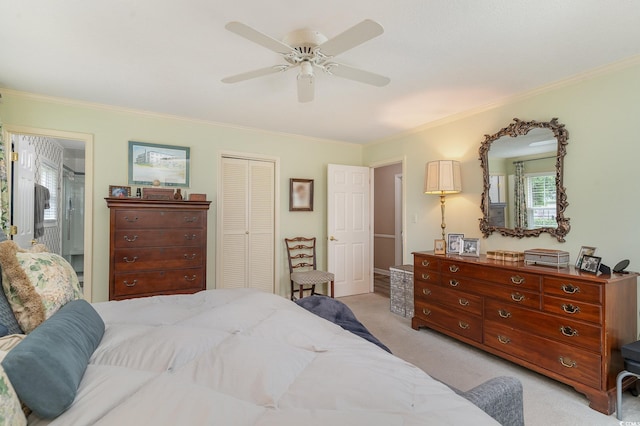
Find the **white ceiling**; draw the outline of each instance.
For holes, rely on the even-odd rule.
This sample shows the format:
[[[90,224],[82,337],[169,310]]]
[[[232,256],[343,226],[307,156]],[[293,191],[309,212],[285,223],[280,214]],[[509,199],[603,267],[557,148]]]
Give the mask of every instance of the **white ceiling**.
[[[0,87],[17,90],[259,129],[336,140],[364,143],[385,138],[451,115],[467,111],[640,54],[640,3],[636,0],[603,1],[599,0],[332,0],[314,1],[292,0],[251,1],[233,0],[0,0]],[[224,29],[226,22],[240,21],[280,40],[290,31],[303,28],[316,30],[331,38],[364,19],[374,19],[386,29],[382,35],[337,57],[340,62],[390,77],[390,85],[379,88],[323,74],[316,76],[316,99],[313,103],[299,104],[296,97],[296,70],[234,84],[224,84],[220,80],[226,76],[282,63],[280,56]]]

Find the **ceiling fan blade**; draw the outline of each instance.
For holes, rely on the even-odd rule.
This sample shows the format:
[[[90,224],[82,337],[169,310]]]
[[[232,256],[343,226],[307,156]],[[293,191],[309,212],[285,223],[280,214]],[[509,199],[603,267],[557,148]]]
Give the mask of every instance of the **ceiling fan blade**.
[[[297,78],[298,101],[302,103],[314,101],[314,94],[315,78],[313,72],[312,66],[307,61],[301,65],[301,71]]]
[[[275,52],[284,55],[295,52],[293,48],[285,44],[280,41],[258,31],[240,22],[233,21],[226,24],[224,28],[251,41]]]
[[[228,83],[234,83],[272,74],[286,71],[291,65],[277,65],[275,66],[267,67],[231,76],[223,78],[221,82]]]
[[[341,64],[333,63],[325,65],[325,71],[329,74],[375,86],[382,87],[387,85],[391,81],[388,77]]]
[[[330,57],[334,57],[367,41],[385,32],[382,26],[373,20],[365,20],[330,39],[318,46],[318,48],[323,55]]]

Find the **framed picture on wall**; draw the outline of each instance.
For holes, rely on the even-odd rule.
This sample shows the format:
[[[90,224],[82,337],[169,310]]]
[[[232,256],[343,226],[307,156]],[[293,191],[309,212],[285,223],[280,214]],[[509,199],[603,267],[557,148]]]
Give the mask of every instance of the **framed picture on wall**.
[[[290,178],[290,198],[289,211],[313,211],[314,185],[314,179],[304,179]]]
[[[141,142],[129,141],[128,163],[129,177],[129,185],[150,186],[189,187],[190,163],[190,147],[175,146]]]

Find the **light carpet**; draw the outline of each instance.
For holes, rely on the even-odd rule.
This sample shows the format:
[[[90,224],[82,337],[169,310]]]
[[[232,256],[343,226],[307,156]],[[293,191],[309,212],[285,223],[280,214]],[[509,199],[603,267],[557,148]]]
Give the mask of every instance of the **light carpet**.
[[[558,382],[429,329],[412,330],[410,319],[391,313],[389,309],[389,298],[372,293],[363,295],[344,297],[339,299],[350,307],[361,322],[397,356],[419,367],[433,377],[464,391],[469,389],[493,377],[506,375],[518,378],[522,383],[524,391],[524,413],[526,425],[536,426],[559,425],[640,425],[640,398],[633,397],[629,391],[623,394],[623,423],[617,420],[615,414],[607,416],[589,408],[587,398],[570,387]]]

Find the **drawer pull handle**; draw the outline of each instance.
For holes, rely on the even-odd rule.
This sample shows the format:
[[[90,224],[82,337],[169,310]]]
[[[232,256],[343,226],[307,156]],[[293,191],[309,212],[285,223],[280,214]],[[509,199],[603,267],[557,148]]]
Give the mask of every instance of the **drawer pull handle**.
[[[459,304],[462,306],[469,306],[470,302],[466,299],[462,298],[459,298]]]
[[[577,367],[577,363],[574,361],[568,358],[567,357],[567,361],[562,357],[560,357],[559,360],[561,364],[565,367],[569,368],[573,368]]]
[[[422,263],[421,261],[422,266],[427,267],[430,265],[430,261],[428,260],[422,260]]]
[[[571,304],[562,304],[562,308],[564,312],[571,314],[579,313],[581,311],[580,310],[579,306],[575,306]]]
[[[185,275],[184,278],[187,281],[191,281],[191,282],[196,280],[196,275],[192,275],[192,277],[187,277],[189,276]]]
[[[565,293],[570,294],[580,293],[580,289],[578,286],[574,286],[570,284],[563,284],[562,283],[561,288]]]
[[[125,221],[130,222],[137,222],[139,218],[137,216],[132,218],[130,218],[127,216],[125,216],[124,219]]]
[[[421,276],[423,280],[428,280],[430,279],[430,275],[425,273],[424,272]]]
[[[455,273],[459,271],[459,267],[456,265],[450,265],[449,267],[449,271],[453,273]]]
[[[431,314],[431,310],[427,309],[428,308],[423,308],[422,311],[424,315],[429,316]]]
[[[138,258],[139,257],[135,256],[131,259],[130,260],[128,256],[126,256],[122,259],[127,263],[135,263]]]
[[[197,221],[197,217],[195,216],[193,217],[184,217],[184,221],[188,223],[192,223]]]
[[[502,344],[509,344],[511,340],[510,339],[510,338],[505,336],[499,335],[497,337],[498,341]]]
[[[425,288],[425,289],[422,290],[422,292],[423,294],[428,296],[432,293],[430,289]]]
[[[190,255],[186,254],[182,255],[184,256],[184,259],[189,260],[193,260],[195,259],[197,255],[194,253]]]
[[[449,284],[453,287],[457,287],[459,285],[459,281],[458,281],[454,279],[450,279],[449,282]]]
[[[579,336],[578,335],[578,331],[568,326],[561,326],[560,329],[561,333],[566,336],[569,337]]]
[[[196,234],[192,234],[192,235],[185,234],[184,237],[187,240],[194,240],[196,238]]]
[[[133,242],[137,240],[138,236],[136,235],[132,236],[134,237],[130,237],[126,235],[125,234],[124,239],[125,241],[129,242]]]
[[[470,325],[468,323],[461,321],[459,321],[458,324],[460,328],[466,330],[470,328]]]
[[[126,287],[133,287],[137,284],[137,280],[135,278],[131,283],[126,280],[123,281]]]
[[[510,312],[503,309],[499,309],[501,310],[498,310],[498,313],[501,318],[509,318],[511,317],[511,313]]]
[[[517,293],[512,293],[511,296],[512,300],[516,302],[520,302],[524,300],[525,298],[526,297],[522,294],[515,292]]]
[[[511,276],[510,279],[513,284],[519,285],[525,282],[525,278],[518,275],[514,275],[516,276]]]

